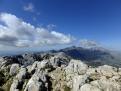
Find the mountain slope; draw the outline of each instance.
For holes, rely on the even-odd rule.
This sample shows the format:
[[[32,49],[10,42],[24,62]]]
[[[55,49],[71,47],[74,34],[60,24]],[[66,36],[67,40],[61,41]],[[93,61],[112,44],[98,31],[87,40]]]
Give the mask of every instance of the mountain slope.
[[[55,52],[63,52],[67,55],[75,59],[78,59],[83,61],[93,66],[98,66],[103,65],[105,64],[114,66],[121,67],[121,56],[120,58],[121,54],[119,52],[117,55],[117,52],[115,52],[102,48],[98,47],[92,48],[88,48],[78,47],[72,46],[74,47],[70,47],[63,49],[62,49],[58,51]]]

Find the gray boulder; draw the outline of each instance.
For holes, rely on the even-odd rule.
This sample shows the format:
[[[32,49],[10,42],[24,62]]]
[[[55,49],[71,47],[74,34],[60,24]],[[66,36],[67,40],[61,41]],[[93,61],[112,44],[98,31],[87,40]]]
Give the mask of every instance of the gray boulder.
[[[19,71],[19,72],[16,76],[16,78],[20,81],[23,79],[25,79],[27,74],[27,69],[22,67]]]
[[[80,91],[82,85],[84,85],[88,80],[88,75],[78,75],[76,76],[73,77],[72,85],[73,83],[72,87],[72,91]]]
[[[104,91],[102,90],[97,87],[90,84],[85,84],[79,89],[81,90],[72,90],[75,91]],[[108,91],[110,91],[109,89]]]
[[[47,88],[46,87],[47,82],[46,75],[43,71],[41,71],[38,69],[33,75],[29,81],[28,82],[24,91],[46,91]]]
[[[19,71],[19,64],[12,64],[10,70],[10,75],[12,76],[16,75]]]
[[[65,70],[68,76],[68,74],[76,74],[80,75],[85,74],[88,68],[88,66],[79,60],[76,60],[72,59],[69,63],[69,64],[66,68]]]
[[[105,65],[103,66],[99,66],[97,69],[97,71],[100,75],[108,77],[113,77],[114,75],[118,75],[117,71],[118,73],[118,69],[116,67],[108,66],[110,65]]]

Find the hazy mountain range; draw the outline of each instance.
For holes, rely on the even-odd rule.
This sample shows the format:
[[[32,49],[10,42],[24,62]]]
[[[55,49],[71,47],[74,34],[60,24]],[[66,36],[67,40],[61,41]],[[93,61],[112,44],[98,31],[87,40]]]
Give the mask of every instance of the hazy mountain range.
[[[116,66],[121,66],[121,53],[116,51],[112,51],[107,49],[95,47],[96,48],[90,48],[76,47],[71,47],[63,49],[62,49],[56,52],[63,52],[68,55],[75,59],[78,59],[83,61],[93,66],[97,66],[106,64]]]
[[[46,53],[57,53],[62,52],[74,59],[78,59],[83,61],[88,64],[92,66],[98,66],[106,64],[119,67],[120,66],[121,68],[121,53],[116,51],[112,51],[101,47],[95,47],[87,48],[81,47],[71,46],[73,47],[69,47],[62,49],[58,50],[54,50],[39,52],[25,52],[21,51],[17,52],[16,50],[16,52],[6,51],[0,52],[0,56],[7,56],[18,55],[28,53],[32,54],[31,53],[37,54]]]

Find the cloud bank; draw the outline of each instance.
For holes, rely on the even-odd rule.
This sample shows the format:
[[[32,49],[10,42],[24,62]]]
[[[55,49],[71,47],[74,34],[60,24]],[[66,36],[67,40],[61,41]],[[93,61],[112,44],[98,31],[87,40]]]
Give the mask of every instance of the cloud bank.
[[[31,47],[36,46],[51,45],[64,44],[68,44],[72,42],[73,42],[74,37],[73,39],[73,37],[69,35],[65,35],[65,34],[54,31],[50,31],[49,28],[40,27],[36,27],[32,25],[29,23],[27,23],[22,20],[14,15],[7,13],[0,13],[0,45],[4,46],[21,47]]]

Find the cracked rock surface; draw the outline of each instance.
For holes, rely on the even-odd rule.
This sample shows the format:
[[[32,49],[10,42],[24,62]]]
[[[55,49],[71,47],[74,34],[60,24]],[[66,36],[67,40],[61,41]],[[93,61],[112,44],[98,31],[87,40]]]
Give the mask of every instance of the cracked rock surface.
[[[33,54],[27,54],[16,56],[12,56],[0,57],[0,91],[121,91],[121,68],[117,68],[112,66],[106,65],[104,65],[96,67],[92,67],[86,64],[80,60],[76,60],[71,58],[63,53],[52,53],[50,54],[46,53],[44,54],[37,55]]]

